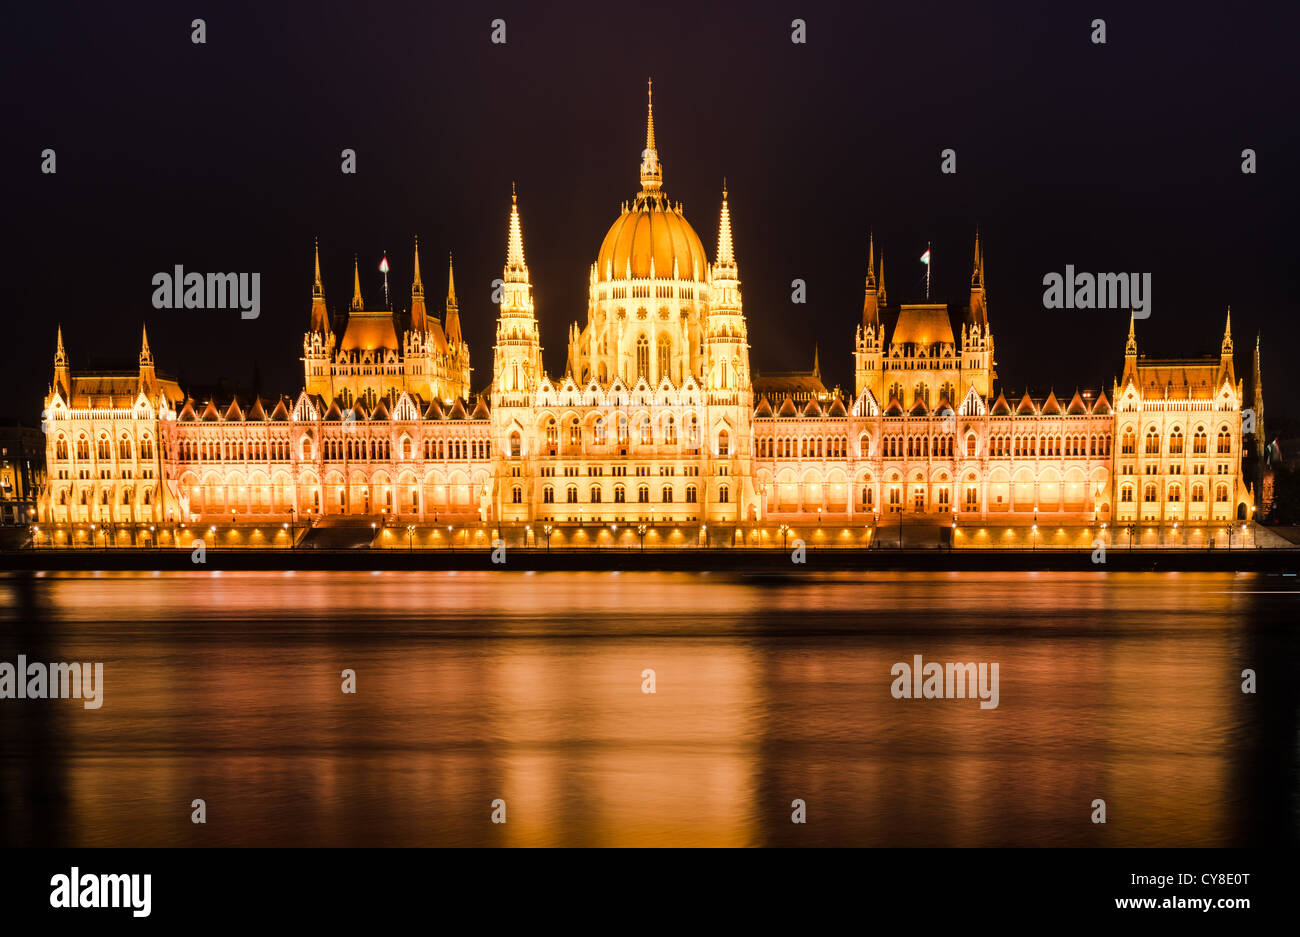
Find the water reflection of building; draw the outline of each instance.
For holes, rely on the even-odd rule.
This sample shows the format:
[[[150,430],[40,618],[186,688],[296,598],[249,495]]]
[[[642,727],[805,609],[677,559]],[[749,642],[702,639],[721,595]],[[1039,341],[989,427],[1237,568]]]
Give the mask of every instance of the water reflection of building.
[[[570,326],[563,374],[551,376],[543,366],[539,319],[526,262],[520,204],[512,197],[490,386],[475,396],[451,271],[443,318],[427,307],[416,246],[409,317],[366,306],[356,268],[347,322],[337,332],[327,313],[318,259],[303,350],[304,388],[295,397],[195,400],[156,372],[146,336],[136,374],[71,373],[60,334],[47,410],[53,429],[46,449],[51,482],[44,515],[57,524],[154,525],[190,521],[284,521],[338,515],[424,524],[478,524],[515,530],[566,529],[568,544],[601,540],[584,530],[666,524],[691,545],[749,526],[826,523],[858,530],[905,515],[934,524],[1210,525],[1250,519],[1257,495],[1241,472],[1243,387],[1235,372],[1230,324],[1225,326],[1219,356],[1170,361],[1139,356],[1135,323],[1130,321],[1121,377],[1109,388],[1060,395],[1010,391],[998,383],[982,246],[976,235],[968,299],[954,310],[937,303],[889,305],[883,266],[869,237],[863,308],[853,343],[854,393],[824,386],[820,374],[752,375],[738,253],[724,186],[713,262],[678,204],[667,198],[651,108],[639,167],[640,189],[610,226],[589,269],[587,320]]]

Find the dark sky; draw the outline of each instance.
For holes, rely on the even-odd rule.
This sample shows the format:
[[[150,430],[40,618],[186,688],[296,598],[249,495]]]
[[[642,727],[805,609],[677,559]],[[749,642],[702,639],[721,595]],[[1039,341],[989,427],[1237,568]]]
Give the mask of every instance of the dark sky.
[[[1153,274],[1152,317],[1138,325],[1141,350],[1153,356],[1216,354],[1230,303],[1241,369],[1260,330],[1270,411],[1280,416],[1300,388],[1286,350],[1297,342],[1298,208],[1297,5],[1077,3],[851,3],[641,4],[201,3],[23,5],[7,11],[0,64],[5,92],[3,303],[10,323],[0,411],[36,422],[60,320],[75,368],[95,355],[133,360],[146,319],[159,367],[192,382],[250,381],[256,364],[266,393],[301,388],[301,340],[310,307],[312,237],[319,236],[329,306],[347,306],[353,253],[361,254],[367,299],[383,295],[376,263],[387,248],[396,303],[409,304],[411,237],[419,234],[430,296],[442,296],[445,252],[455,251],[462,319],[480,389],[490,380],[494,318],[489,283],[502,272],[511,181],[516,181],[548,369],[561,370],[569,322],[585,319],[588,268],[622,201],[634,197],[644,133],[645,78],[653,76],[664,186],[714,253],[721,179],[728,181],[755,368],[806,368],[819,342],[824,375],[851,387],[853,329],[860,316],[868,230],[886,256],[890,303],[923,300],[922,250],[932,241],[935,299],[965,302],[975,225],[985,245],[990,316],[1003,386],[1010,390],[1108,386],[1121,367],[1127,313],[1044,310],[1042,276],[1065,268]],[[178,263],[190,270],[261,272],[262,317],[244,322],[235,311],[152,310],[150,277]],[[943,147],[957,150],[957,175],[938,172]],[[358,175],[340,173],[342,148],[358,151]],[[790,280],[807,281],[808,305],[791,305]],[[190,43],[193,17],[207,18],[207,45]],[[57,150],[57,175],[40,174],[40,151]],[[1258,175],[1241,174],[1241,150],[1258,151]],[[507,20],[507,44],[488,41],[493,17]],[[1091,20],[1106,19],[1107,45],[1090,43]],[[807,20],[807,45],[790,43],[793,18]]]

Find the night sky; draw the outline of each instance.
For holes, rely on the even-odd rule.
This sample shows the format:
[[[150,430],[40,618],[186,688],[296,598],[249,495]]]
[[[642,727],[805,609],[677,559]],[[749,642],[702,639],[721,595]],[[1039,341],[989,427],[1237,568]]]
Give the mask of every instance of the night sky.
[[[354,253],[360,254],[367,305],[381,302],[380,255],[388,250],[395,306],[409,306],[412,236],[419,235],[430,307],[441,311],[447,250],[454,251],[461,313],[478,391],[490,382],[495,315],[490,285],[504,264],[511,181],[516,183],[548,371],[562,371],[569,323],[585,321],[588,268],[621,203],[635,196],[645,123],[645,79],[653,77],[663,184],[714,255],[722,178],[727,177],[755,369],[807,368],[819,343],[824,377],[852,389],[852,333],[860,316],[869,229],[885,255],[890,304],[924,301],[921,253],[932,242],[935,301],[966,302],[975,225],[985,247],[990,316],[1002,386],[1010,393],[1106,386],[1121,371],[1127,312],[1044,310],[1042,276],[1072,264],[1079,270],[1152,273],[1152,317],[1138,324],[1140,350],[1154,357],[1218,354],[1226,306],[1232,305],[1239,374],[1261,330],[1269,416],[1284,416],[1300,387],[1287,353],[1300,336],[1293,311],[1300,272],[1297,5],[1076,3],[852,3],[648,4],[196,3],[23,5],[7,11],[0,60],[5,91],[3,301],[9,324],[0,413],[37,423],[60,320],[74,367],[134,360],[145,320],[159,369],[198,385],[228,379],[248,388],[257,369],[265,395],[301,389],[301,339],[309,318],[313,238],[318,236],[330,310],[347,308]],[[188,270],[262,273],[262,317],[244,322],[237,311],[153,310],[151,276],[178,263]],[[790,303],[791,279],[807,281],[808,305]],[[358,174],[340,173],[342,148],[357,150]],[[939,173],[943,148],[957,150],[957,175]],[[56,149],[57,175],[40,174],[41,150]],[[190,42],[192,18],[207,19],[207,44]],[[790,42],[793,18],[807,20],[807,45]],[[1259,173],[1243,175],[1240,152],[1256,149]],[[507,44],[489,42],[493,18],[507,21]],[[1095,17],[1106,19],[1107,45],[1089,41]]]

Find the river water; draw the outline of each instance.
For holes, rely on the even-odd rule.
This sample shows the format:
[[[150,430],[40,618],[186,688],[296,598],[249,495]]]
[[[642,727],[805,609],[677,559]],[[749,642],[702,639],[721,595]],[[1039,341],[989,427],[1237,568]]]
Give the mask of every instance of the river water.
[[[1300,580],[1254,574],[1120,573],[808,573],[777,577],[714,573],[227,572],[10,574],[0,577],[0,661],[103,662],[102,707],[88,710],[80,700],[0,699],[0,845],[872,845],[1095,845],[1162,846],[1300,844]],[[969,699],[895,699],[893,665],[923,661],[998,663],[997,708]],[[1256,671],[1257,693],[1242,693],[1244,669]],[[205,801],[206,823],[191,823],[195,798]],[[355,693],[343,693],[344,670],[355,672]],[[1105,801],[1106,823],[1093,823],[1097,799]],[[807,822],[791,822],[799,799]]]

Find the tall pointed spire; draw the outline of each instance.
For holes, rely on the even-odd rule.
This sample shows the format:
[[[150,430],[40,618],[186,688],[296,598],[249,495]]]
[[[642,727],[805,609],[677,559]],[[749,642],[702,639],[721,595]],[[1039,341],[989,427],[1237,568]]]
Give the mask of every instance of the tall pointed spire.
[[[1234,348],[1231,333],[1231,310],[1228,306],[1221,349],[1221,361],[1219,371],[1219,376],[1216,383],[1221,388],[1226,384],[1231,387],[1235,387],[1236,383],[1234,360]]]
[[[653,94],[652,81],[648,79],[648,98],[646,146],[643,151],[640,169],[640,174],[643,192],[648,193],[658,191],[662,184],[662,169],[657,152],[654,129],[653,112]]]
[[[57,327],[57,337],[56,352],[54,358],[54,388],[62,393],[66,400],[69,396],[71,382],[68,358],[65,348],[60,323]]]
[[[885,282],[885,267],[884,254],[882,250],[880,262],[879,275],[878,300],[880,305],[886,305],[887,297]]]
[[[865,280],[863,314],[863,325],[872,328],[879,327],[879,307],[881,299],[875,271],[874,242],[873,233],[869,232],[869,246],[868,269]]]
[[[512,182],[512,203],[509,221],[507,262],[506,267],[506,282],[526,282],[528,277],[523,245],[521,225],[517,202],[517,193]]]
[[[736,263],[726,183],[724,178],[720,219],[717,259],[717,265],[735,269]]]
[[[651,150],[656,150],[655,141],[653,117],[653,88],[651,79],[647,79],[648,99],[646,149]]]
[[[459,322],[457,298],[455,293],[453,261],[449,251],[448,282],[448,291],[446,299],[446,321],[445,332],[448,343],[453,345],[461,343],[463,339]]]
[[[360,311],[364,311],[364,305],[361,293],[361,289],[359,277],[359,263],[355,254],[354,256],[354,293],[350,307],[351,310]]]
[[[816,377],[820,377],[819,350],[819,345],[815,342],[814,351],[813,374]]]
[[[139,372],[137,388],[137,392],[152,396],[156,389],[156,375],[153,356],[149,346],[147,328],[142,322],[142,341],[139,359]]]
[[[427,332],[429,328],[429,321],[420,271],[418,247],[418,235],[414,243],[414,275],[412,287],[412,295],[410,319],[410,327],[413,332]]]
[[[310,332],[315,333],[327,334],[331,332],[328,311],[326,305],[320,268],[319,249],[319,244],[317,239],[314,246],[314,278],[312,292],[312,305],[309,326]]]
[[[1128,336],[1126,343],[1125,352],[1126,357],[1133,357],[1137,355],[1137,344],[1135,332],[1135,312],[1131,307],[1130,314],[1130,326]]]
[[[984,277],[984,262],[977,228],[975,234],[974,256],[971,280],[971,287],[969,309],[969,324],[982,329],[986,329],[988,325],[987,312],[987,304]]]

